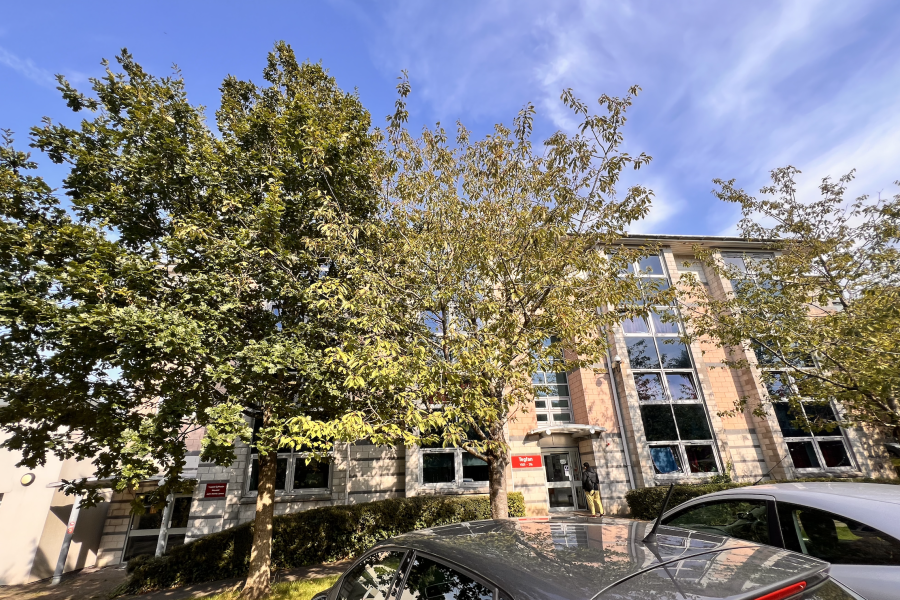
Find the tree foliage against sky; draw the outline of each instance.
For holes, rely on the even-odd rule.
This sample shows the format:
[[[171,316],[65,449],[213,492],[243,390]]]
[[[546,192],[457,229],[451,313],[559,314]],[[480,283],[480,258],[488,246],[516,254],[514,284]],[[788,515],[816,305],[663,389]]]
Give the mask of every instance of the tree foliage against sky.
[[[535,393],[531,375],[538,371],[561,372],[598,365],[606,354],[607,338],[599,330],[622,319],[626,313],[598,309],[610,306],[627,306],[628,315],[640,310],[638,279],[623,268],[644,250],[620,248],[617,254],[604,255],[600,248],[620,243],[628,226],[648,213],[653,192],[637,184],[616,195],[623,170],[640,168],[651,160],[644,153],[633,157],[621,149],[626,112],[639,88],[632,88],[626,98],[600,97],[601,115],[595,115],[568,90],[561,99],[581,123],[576,134],[557,132],[536,149],[531,141],[534,108],[527,104],[510,128],[498,124],[488,136],[476,141],[461,123],[452,138],[440,124],[414,135],[405,128],[408,84],[404,77],[398,87],[400,97],[386,132],[390,161],[382,189],[384,214],[379,243],[359,253],[372,290],[391,299],[417,320],[397,352],[419,357],[398,375],[414,381],[429,412],[443,419],[429,434],[449,445],[458,445],[489,464],[493,516],[506,516],[506,468],[509,462],[507,428],[509,421],[528,409]]]
[[[121,68],[93,81],[91,94],[80,93],[60,77],[60,90],[70,109],[87,116],[75,128],[48,121],[32,130],[32,145],[69,169],[63,185],[69,207],[33,171],[36,165],[8,139],[0,152],[0,427],[7,435],[3,447],[22,452],[24,466],[38,466],[50,455],[92,460],[97,478],[110,479],[116,490],[132,489],[148,477],[163,476],[149,500],[160,505],[171,492],[184,491],[185,435],[203,426],[203,460],[231,464],[236,439],[250,440],[245,415],[263,420],[257,442],[260,470],[253,559],[246,595],[255,598],[267,591],[276,448],[305,446],[324,454],[335,441],[371,437],[376,444],[391,441],[418,425],[419,406],[384,387],[371,386],[342,352],[365,346],[371,315],[390,317],[390,312],[356,310],[354,284],[335,240],[375,215],[378,203],[379,139],[357,95],[342,92],[319,64],[298,64],[289,46],[280,42],[268,57],[263,86],[231,77],[223,81],[215,131],[207,123],[202,108],[189,104],[180,75],[160,79],[145,72],[125,50],[117,60]],[[70,481],[63,487],[94,501],[97,492],[84,482]],[[386,326],[383,340],[398,333]]]
[[[683,313],[694,336],[707,336],[716,344],[727,349],[744,346],[756,350],[761,366],[787,373],[795,384],[782,386],[767,370],[763,375],[772,390],[767,402],[786,400],[795,404],[802,399],[820,403],[838,400],[847,424],[868,424],[887,428],[896,437],[900,437],[900,338],[896,335],[900,325],[900,195],[884,198],[861,197],[851,201],[845,197],[852,173],[835,180],[827,178],[820,183],[818,199],[802,197],[797,190],[798,169],[787,167],[772,171],[772,184],[763,188],[759,199],[736,187],[734,181],[715,181],[720,188],[714,193],[722,200],[739,204],[744,215],[739,227],[742,237],[769,241],[770,257],[748,256],[741,260],[723,259],[708,252],[698,252],[707,266],[733,282],[734,294],[725,299],[712,297],[694,277],[683,277],[684,293]],[[805,429],[834,429],[835,423],[799,422]],[[732,353],[726,365],[736,368],[747,367],[747,362]],[[746,397],[736,408],[740,410],[746,405]],[[753,409],[766,410],[764,404]]]

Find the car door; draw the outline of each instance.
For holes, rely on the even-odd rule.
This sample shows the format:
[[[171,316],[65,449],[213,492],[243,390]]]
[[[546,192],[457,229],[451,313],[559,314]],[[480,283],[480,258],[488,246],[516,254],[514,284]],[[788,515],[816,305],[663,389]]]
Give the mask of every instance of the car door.
[[[396,584],[400,581],[408,565],[409,552],[401,549],[386,548],[373,550],[355,563],[341,578],[329,596],[333,600],[388,600],[393,597]]]
[[[474,574],[446,563],[435,557],[416,552],[412,559],[411,564],[396,596],[396,600],[495,600],[496,587]]]
[[[900,541],[874,528],[854,520],[827,511],[785,502],[777,502],[777,512],[785,548],[813,556],[832,563],[831,574],[834,578],[849,587],[869,600],[892,600],[900,597]]]
[[[782,547],[781,534],[777,525],[774,498],[759,495],[735,497],[730,495],[726,497],[715,497],[705,501],[695,501],[684,507],[676,508],[674,512],[666,516],[662,522],[668,526],[679,527],[696,531],[734,537],[758,543]]]

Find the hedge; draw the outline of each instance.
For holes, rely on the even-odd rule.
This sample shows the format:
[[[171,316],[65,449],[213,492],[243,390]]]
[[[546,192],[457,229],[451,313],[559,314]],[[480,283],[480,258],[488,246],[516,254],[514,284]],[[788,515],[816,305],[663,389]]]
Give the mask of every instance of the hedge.
[[[657,518],[660,508],[668,489],[668,485],[631,490],[627,492],[625,498],[631,512],[631,516],[636,519],[653,520]],[[728,489],[753,485],[753,482],[739,483],[731,482],[724,483],[688,484],[675,486],[667,510],[675,507],[691,499],[707,494]],[[763,483],[823,482],[848,482],[865,483],[900,484],[899,479],[845,478],[806,478],[787,481],[768,481]]]
[[[490,518],[489,498],[485,496],[420,496],[341,506],[321,507],[298,513],[276,516],[273,525],[272,569],[296,568],[353,557],[363,552],[379,541],[409,531],[460,522]],[[247,523],[174,548],[161,557],[136,557],[127,565],[131,576],[118,591],[122,593],[139,593],[162,588],[244,576],[248,572],[253,523]],[[509,516],[525,516],[524,497],[519,491],[508,495]]]

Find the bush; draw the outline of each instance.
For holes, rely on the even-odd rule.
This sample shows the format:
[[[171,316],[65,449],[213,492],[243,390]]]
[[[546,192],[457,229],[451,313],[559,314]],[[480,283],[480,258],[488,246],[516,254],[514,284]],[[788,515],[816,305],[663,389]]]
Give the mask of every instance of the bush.
[[[274,569],[295,568],[357,556],[379,541],[409,531],[454,523],[490,518],[489,498],[485,496],[419,496],[352,505],[323,507],[294,514],[275,516],[273,526],[272,564]],[[120,593],[140,593],[156,589],[243,576],[248,572],[253,523],[247,523],[174,548],[162,557],[134,559],[127,567],[133,573],[121,589]],[[510,516],[524,516],[524,496],[519,492],[512,492],[508,499]]]
[[[668,489],[668,485],[630,490],[625,497],[633,518],[648,520],[655,520],[659,513],[660,508]],[[753,482],[741,483],[711,483],[676,485],[668,505],[668,510],[694,498],[707,494],[728,489],[753,485]],[[764,483],[815,482],[843,482],[900,484],[900,480],[894,479],[848,478],[806,478],[787,481],[768,481]]]
[[[145,554],[141,554],[136,556],[130,560],[127,564],[126,571],[129,574],[133,573],[134,570],[144,564],[153,557]]]
[[[652,487],[635,489],[627,492],[625,498],[631,512],[631,516],[638,519],[651,520],[656,519],[669,487],[667,486]],[[743,484],[733,483],[718,483],[710,484],[675,485],[668,507],[672,508],[695,497],[731,488],[741,487]]]

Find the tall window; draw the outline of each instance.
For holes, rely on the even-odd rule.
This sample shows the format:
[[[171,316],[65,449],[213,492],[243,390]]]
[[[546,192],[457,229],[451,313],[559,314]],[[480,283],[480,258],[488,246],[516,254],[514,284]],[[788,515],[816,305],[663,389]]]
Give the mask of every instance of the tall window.
[[[843,434],[837,424],[836,412],[830,402],[814,402],[802,400],[792,406],[786,399],[799,396],[795,379],[782,369],[788,368],[776,354],[757,343],[753,343],[753,348],[759,368],[763,371],[767,389],[780,428],[795,470],[849,469],[853,466]],[[741,286],[753,281],[766,260],[771,260],[774,256],[769,253],[723,253],[723,262],[740,272],[739,278],[731,280],[733,289],[738,292]],[[815,370],[817,366],[812,356],[783,349],[780,353],[795,369],[795,375],[805,370]]]
[[[536,388],[534,405],[538,424],[558,424],[569,423],[573,421],[569,388],[566,373],[538,372],[533,375],[533,383]]]
[[[311,454],[301,449],[281,448],[277,453],[275,490],[277,494],[296,494],[322,492],[329,491],[331,486],[331,467],[330,460],[310,458]],[[254,425],[253,439],[251,443],[251,456],[247,490],[248,494],[258,492],[258,483],[259,463],[255,445],[261,421],[257,419]]]
[[[783,437],[795,469],[808,470],[852,469],[853,465],[846,445],[846,441],[838,424],[836,413],[830,403],[802,401],[791,404],[787,399],[798,395],[793,377],[785,372],[768,370],[765,376],[767,390]]]
[[[567,375],[565,372],[540,371],[533,374],[532,379],[535,390],[535,399],[534,404],[537,421],[539,425],[546,425],[572,423],[573,419],[570,394]],[[557,342],[558,338],[552,337],[544,341],[545,347]]]
[[[719,471],[709,419],[697,383],[697,377],[688,347],[679,339],[681,332],[678,316],[671,306],[648,306],[648,318],[627,319],[622,325],[628,352],[628,357],[635,381],[645,433],[656,474],[667,475],[713,473]],[[669,283],[659,256],[649,256],[633,267],[649,288],[666,289]]]

